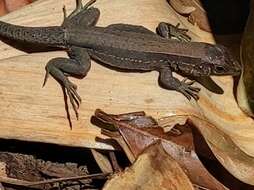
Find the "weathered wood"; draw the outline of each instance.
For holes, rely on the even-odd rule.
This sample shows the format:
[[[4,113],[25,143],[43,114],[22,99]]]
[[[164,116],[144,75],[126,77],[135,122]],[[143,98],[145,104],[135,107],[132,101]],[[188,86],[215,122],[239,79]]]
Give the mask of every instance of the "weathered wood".
[[[137,74],[129,73],[121,73],[107,69],[97,64],[93,64],[91,70],[86,78],[82,80],[76,80],[72,79],[79,87],[78,92],[82,95],[83,101],[79,110],[80,117],[77,122],[73,111],[70,107],[70,112],[73,125],[72,131],[70,129],[66,114],[62,90],[58,84],[54,79],[50,78],[46,86],[42,88],[43,77],[45,73],[44,68],[47,61],[51,58],[65,55],[61,52],[49,52],[22,56],[6,59],[1,61],[0,79],[1,83],[0,85],[1,99],[0,103],[1,113],[0,125],[1,129],[0,138],[7,138],[34,141],[48,142],[73,146],[99,147],[99,143],[93,144],[95,136],[100,136],[100,129],[91,126],[90,119],[96,108],[101,108],[109,112],[118,113],[145,110],[149,113],[157,117],[167,114],[170,110],[174,111],[180,105],[185,102],[186,106],[188,105],[188,100],[181,96],[177,96],[177,92],[170,92],[161,88],[157,84],[157,80],[158,74],[154,72],[150,73]],[[196,112],[189,104],[189,111]],[[105,145],[102,145],[105,149]]]
[[[233,95],[233,83],[231,77],[217,77],[216,81],[226,92],[222,95],[218,95],[202,88],[199,102],[189,101],[179,93],[160,88],[157,83],[158,73],[154,72],[148,73],[122,73],[107,69],[93,62],[91,70],[85,80],[70,79],[78,85],[78,90],[83,100],[82,104],[79,110],[80,118],[77,122],[71,108],[70,110],[73,127],[71,131],[64,107],[63,95],[60,87],[51,77],[45,87],[41,87],[45,73],[44,66],[49,59],[58,56],[66,56],[65,52],[52,52],[33,54],[28,54],[1,43],[0,48],[1,52],[0,71],[0,110],[1,114],[0,123],[0,138],[53,143],[62,145],[112,149],[112,147],[96,142],[95,137],[100,136],[100,129],[91,124],[90,119],[96,108],[100,108],[110,113],[119,113],[144,110],[155,118],[165,117],[176,114],[187,115],[194,115],[206,120],[228,135],[241,150],[250,155],[254,155],[254,135],[253,120],[245,116],[238,107]],[[165,0],[134,0],[130,1],[112,0],[100,0],[94,5],[101,9],[101,16],[98,25],[103,26],[114,23],[127,23],[143,25],[154,31],[157,25],[161,21],[169,22],[175,24],[180,20],[191,32],[192,38],[196,41],[213,42],[212,35],[201,31],[196,27],[191,25],[184,19],[175,14]],[[62,6],[65,4],[69,12],[73,9],[76,1],[64,0],[45,0],[36,2],[16,12],[12,13],[1,19],[15,24],[35,26],[59,25],[63,20]]]
[[[112,147],[96,142],[95,137],[100,136],[100,129],[94,126],[90,123],[90,119],[97,107],[113,113],[144,110],[148,113],[156,117],[163,116],[174,113],[179,104],[184,103],[190,112],[196,112],[194,109],[183,96],[178,96],[177,92],[165,90],[159,87],[157,83],[158,74],[155,72],[139,74],[129,73],[122,73],[110,70],[94,63],[91,70],[86,78],[82,80],[70,79],[78,85],[78,91],[82,97],[83,101],[79,110],[80,116],[79,121],[76,121],[74,113],[70,108],[71,118],[73,125],[72,130],[70,129],[65,108],[62,91],[60,87],[54,79],[50,78],[46,86],[42,88],[43,79],[45,72],[44,67],[49,59],[59,56],[66,56],[66,52],[53,52],[33,54],[28,55],[1,42],[0,47],[1,52],[0,73],[0,110],[1,114],[0,123],[0,138],[52,143],[71,146],[75,146],[112,149]],[[176,24],[178,22],[172,11],[166,1],[162,0],[158,1],[149,0],[125,1],[114,0],[110,2],[106,0],[100,0],[95,6],[100,8],[101,12],[101,16],[98,25],[107,25],[113,23],[128,23],[144,25],[154,31],[159,21],[169,21]],[[62,8],[65,4],[69,12],[74,9],[75,1],[59,0],[45,0],[43,1],[38,1],[18,11],[5,16],[1,20],[21,25],[38,26],[59,25],[63,18]]]

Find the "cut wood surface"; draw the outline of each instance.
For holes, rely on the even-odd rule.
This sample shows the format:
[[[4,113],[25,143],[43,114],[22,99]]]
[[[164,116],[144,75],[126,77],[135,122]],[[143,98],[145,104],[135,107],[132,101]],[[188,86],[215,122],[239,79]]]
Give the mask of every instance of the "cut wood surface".
[[[95,137],[100,136],[100,130],[89,122],[96,108],[101,108],[107,111],[116,113],[145,110],[156,118],[162,116],[174,113],[175,107],[179,107],[183,103],[187,105],[191,112],[196,112],[191,105],[195,105],[195,102],[190,103],[182,96],[175,96],[179,93],[160,88],[157,83],[158,73],[154,72],[141,74],[127,73],[122,73],[110,70],[94,63],[87,77],[82,80],[70,79],[78,85],[78,91],[82,97],[83,101],[79,110],[80,116],[78,122],[75,118],[74,113],[70,106],[71,119],[73,126],[71,131],[68,121],[62,91],[59,85],[54,79],[50,78],[46,86],[42,88],[43,79],[45,72],[44,68],[48,60],[55,57],[62,56],[66,56],[66,52],[51,52],[31,54],[27,54],[1,42],[0,47],[1,52],[0,89],[0,94],[1,98],[0,105],[1,112],[0,127],[1,131],[0,138],[54,143],[63,145],[112,149],[112,147],[95,141]],[[112,0],[99,0],[93,5],[101,9],[101,16],[97,25],[105,26],[114,23],[127,23],[143,25],[154,31],[160,21],[169,21],[174,24],[178,22],[176,17],[170,13],[172,10],[165,0],[156,1],[148,0],[126,1]],[[28,26],[39,26],[60,25],[63,19],[62,8],[64,4],[70,13],[75,6],[75,1],[59,0],[42,0],[31,4],[19,10],[1,18],[1,20],[16,24]]]
[[[45,72],[44,67],[49,59],[59,56],[66,56],[66,52],[52,52],[29,54],[15,49],[1,42],[0,47],[1,52],[0,71],[0,108],[1,113],[0,124],[0,138],[53,143],[62,145],[112,149],[112,147],[95,141],[96,136],[104,138],[100,133],[100,129],[92,125],[90,120],[96,108],[100,108],[110,113],[120,113],[144,110],[148,114],[158,118],[174,115],[194,115],[207,120],[217,128],[228,135],[239,148],[249,155],[254,155],[254,135],[253,120],[244,115],[238,107],[233,94],[233,82],[232,77],[215,77],[216,83],[224,89],[225,93],[221,95],[214,94],[202,87],[199,102],[189,101],[179,93],[163,89],[158,86],[158,72],[142,73],[122,73],[108,69],[94,62],[88,76],[81,80],[71,78],[78,86],[78,91],[83,100],[79,110],[80,118],[76,121],[74,113],[70,106],[71,119],[74,124],[71,131],[67,118],[62,91],[59,85],[54,79],[50,78],[46,86],[42,88],[43,79]],[[93,5],[102,10],[98,25],[105,26],[114,23],[126,23],[143,25],[154,31],[160,20],[174,24],[181,22],[182,26],[191,29],[189,33],[195,41],[214,42],[212,35],[200,30],[175,13],[165,0],[134,0],[130,1],[112,0],[99,0]],[[69,13],[75,6],[75,0],[40,0],[6,16],[0,19],[11,23],[29,26],[39,26],[60,25],[63,19],[62,8],[65,4]],[[200,86],[196,82],[194,86]]]

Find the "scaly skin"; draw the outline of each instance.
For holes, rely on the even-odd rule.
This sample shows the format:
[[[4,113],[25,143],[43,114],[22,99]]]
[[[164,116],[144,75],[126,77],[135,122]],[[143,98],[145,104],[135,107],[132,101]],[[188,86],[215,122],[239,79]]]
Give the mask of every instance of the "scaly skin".
[[[65,12],[65,18],[61,26],[43,27],[26,27],[13,25],[0,21],[0,37],[10,39],[25,43],[39,44],[51,47],[58,47],[67,50],[70,58],[55,58],[49,61],[46,67],[44,86],[50,73],[65,89],[78,119],[78,107],[81,102],[81,98],[77,92],[77,86],[68,80],[67,76],[74,76],[85,77],[91,66],[91,58],[116,69],[123,69],[130,72],[137,71],[152,71],[154,70],[159,72],[159,82],[161,86],[167,89],[179,91],[189,99],[193,98],[198,101],[198,93],[200,89],[192,86],[194,81],[187,82],[186,80],[180,81],[172,75],[172,71],[180,73],[191,77],[217,75],[236,75],[240,73],[241,69],[240,65],[231,55],[225,47],[218,45],[214,45],[198,42],[189,42],[190,38],[186,34],[186,30],[179,28],[167,23],[160,23],[157,28],[158,35],[143,27],[125,24],[115,24],[104,27],[96,27],[95,25],[99,17],[100,12],[97,8],[89,7],[96,0],[92,0],[83,7],[81,0],[77,0],[77,8],[67,17]],[[175,40],[169,39],[172,35],[180,40]]]

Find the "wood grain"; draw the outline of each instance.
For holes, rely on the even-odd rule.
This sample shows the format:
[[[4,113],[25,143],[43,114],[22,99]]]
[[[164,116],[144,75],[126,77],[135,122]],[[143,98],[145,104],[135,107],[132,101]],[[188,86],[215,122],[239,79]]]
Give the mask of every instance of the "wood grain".
[[[243,114],[238,107],[233,94],[233,82],[232,77],[218,77],[214,78],[217,84],[225,90],[223,95],[215,94],[196,84],[202,88],[199,102],[189,101],[179,93],[163,89],[158,86],[158,73],[154,72],[146,73],[122,73],[107,69],[94,62],[90,71],[84,80],[70,79],[78,85],[78,90],[83,100],[82,104],[79,110],[80,119],[76,122],[72,109],[70,109],[73,126],[71,131],[65,111],[62,91],[58,84],[51,77],[45,88],[41,87],[45,72],[44,67],[49,59],[59,56],[66,56],[65,52],[52,52],[32,54],[28,55],[1,42],[0,47],[1,52],[0,71],[0,109],[1,113],[0,124],[0,138],[53,143],[62,145],[112,149],[113,147],[100,143],[94,139],[98,136],[104,138],[100,133],[100,129],[92,125],[90,120],[96,108],[100,108],[110,113],[120,113],[143,110],[155,118],[167,117],[173,115],[194,115],[208,121],[218,129],[227,134],[240,149],[246,154],[254,156],[254,127],[253,120]],[[143,25],[154,31],[160,20],[174,24],[179,22],[191,31],[189,33],[195,41],[214,42],[213,36],[188,23],[187,20],[176,14],[164,0],[134,0],[130,1],[112,0],[98,0],[95,6],[101,9],[101,15],[98,25],[104,26],[114,23],[127,23]],[[63,0],[40,0],[2,18],[2,20],[17,24],[31,26],[38,26],[59,25],[63,20],[62,6],[66,5],[69,12],[73,9],[75,1]]]
[[[50,78],[46,86],[42,88],[43,79],[45,72],[44,68],[48,60],[55,57],[66,56],[66,52],[52,52],[32,54],[27,54],[2,43],[0,45],[1,54],[0,69],[0,108],[1,113],[0,124],[0,138],[52,143],[71,146],[88,147],[108,149],[112,149],[113,147],[94,141],[97,136],[104,138],[100,133],[100,129],[91,125],[90,120],[96,108],[100,108],[113,113],[118,113],[144,110],[156,118],[162,116],[189,111],[194,113],[197,112],[193,107],[183,96],[179,96],[177,92],[165,90],[159,87],[157,83],[158,73],[154,72],[141,74],[137,73],[121,73],[107,69],[93,62],[91,70],[86,78],[82,80],[70,79],[78,85],[78,90],[83,100],[82,104],[79,110],[80,118],[77,122],[72,108],[70,110],[73,127],[71,131],[67,118],[62,90],[55,80]],[[177,20],[175,16],[168,13],[173,12],[165,1],[140,0],[128,2],[128,10],[126,10],[127,2],[116,0],[112,1],[104,0],[100,0],[95,6],[100,8],[101,12],[101,16],[98,25],[107,25],[113,23],[128,23],[144,25],[154,31],[159,21],[169,21],[176,24]],[[2,18],[2,20],[16,24],[31,26],[36,26],[59,25],[62,21],[63,16],[62,7],[65,4],[69,12],[73,9],[76,1],[58,0],[45,0],[43,1],[38,1],[25,7]],[[186,104],[184,110],[176,109],[176,107],[181,107],[182,104]],[[125,14],[118,14],[123,11]]]

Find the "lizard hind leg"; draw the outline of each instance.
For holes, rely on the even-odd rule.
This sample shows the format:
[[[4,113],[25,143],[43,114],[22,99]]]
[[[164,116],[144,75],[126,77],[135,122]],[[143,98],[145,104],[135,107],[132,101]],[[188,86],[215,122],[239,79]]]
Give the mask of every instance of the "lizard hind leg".
[[[188,29],[185,29],[179,28],[180,24],[179,23],[175,26],[171,24],[163,22],[161,22],[156,29],[157,34],[161,36],[162,37],[169,39],[176,39],[176,40],[188,42],[192,40],[191,39],[190,36],[187,35]]]
[[[66,12],[65,7],[63,8],[64,16],[64,20],[62,24],[62,26],[67,27],[65,28],[82,27],[86,27],[93,26],[97,23],[100,13],[99,9],[90,6],[97,1],[95,0],[91,0],[86,4],[83,6],[81,0],[75,0],[77,1],[75,10],[68,16],[65,15],[67,15]]]
[[[61,57],[55,58],[49,61],[45,67],[46,71],[45,77],[44,81],[43,86],[45,85],[49,74],[54,78],[62,85],[65,90],[65,91],[69,98],[71,104],[75,112],[75,113],[78,120],[78,109],[81,102],[81,98],[77,92],[77,86],[69,80],[67,76],[72,76],[85,77],[86,75],[90,69],[91,63],[90,58],[86,50],[87,49],[72,47],[69,52],[70,58],[63,58]]]
[[[96,2],[96,0],[90,0],[87,4],[86,3],[83,7],[82,0],[76,0],[76,7],[74,11],[67,17],[71,18],[74,17],[78,14],[84,10],[87,10],[90,6]]]

